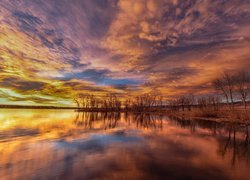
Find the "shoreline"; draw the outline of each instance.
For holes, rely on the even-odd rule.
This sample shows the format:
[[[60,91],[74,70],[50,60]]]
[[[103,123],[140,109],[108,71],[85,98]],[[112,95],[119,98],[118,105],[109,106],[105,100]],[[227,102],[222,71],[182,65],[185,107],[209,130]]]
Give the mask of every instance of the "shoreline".
[[[111,113],[128,113],[149,114],[156,114],[165,115],[170,117],[175,118],[186,120],[204,120],[216,122],[221,123],[233,123],[246,124],[250,124],[250,110],[245,111],[241,109],[227,110],[229,109],[221,109],[216,111],[209,109],[202,110],[198,109],[193,109],[189,111],[188,110],[182,111],[181,110],[177,111],[172,111],[168,109],[146,109],[142,110],[120,109],[97,109],[95,108],[91,109],[89,108],[85,109],[74,107],[70,107],[48,106],[32,106],[12,105],[0,105],[0,109],[49,109],[75,110],[77,112],[97,112],[106,113],[104,112]]]
[[[212,111],[208,113],[206,111],[205,113],[201,111],[197,110],[185,111],[186,112],[180,111],[169,111],[168,113],[170,117],[182,119],[191,120],[203,120],[212,121],[220,123],[231,123],[246,124],[250,124],[250,112],[249,110],[245,112],[244,110],[228,110],[222,109],[224,110]]]

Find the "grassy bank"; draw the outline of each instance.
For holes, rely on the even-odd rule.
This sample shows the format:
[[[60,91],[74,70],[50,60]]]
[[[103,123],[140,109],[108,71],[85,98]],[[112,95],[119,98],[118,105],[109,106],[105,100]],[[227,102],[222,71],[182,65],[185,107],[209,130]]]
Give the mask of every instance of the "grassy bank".
[[[168,115],[170,116],[179,118],[196,119],[211,120],[221,122],[230,122],[245,123],[249,124],[250,122],[250,109],[248,109],[246,110],[238,107],[231,109],[233,108],[228,108],[224,107],[217,110],[215,110],[211,108],[206,108],[202,109],[194,108],[190,110],[181,111],[183,110],[175,111],[168,111]]]

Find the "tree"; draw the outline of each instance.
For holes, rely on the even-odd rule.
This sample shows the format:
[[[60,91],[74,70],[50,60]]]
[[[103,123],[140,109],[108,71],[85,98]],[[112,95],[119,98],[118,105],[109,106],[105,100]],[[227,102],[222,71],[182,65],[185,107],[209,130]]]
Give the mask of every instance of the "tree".
[[[247,81],[247,73],[243,71],[244,72],[239,73],[238,76],[236,83],[237,89],[237,90],[239,93],[241,97],[245,110],[246,110],[247,105],[246,101],[247,101],[248,94],[250,89],[250,87]]]
[[[229,104],[229,101],[228,92],[227,92],[225,83],[220,79],[215,79],[213,82],[213,87],[216,89],[214,90],[221,91],[222,94],[226,99],[227,104]]]
[[[208,103],[207,98],[205,97],[199,97],[197,100],[198,107],[202,110],[207,107]]]
[[[181,106],[183,112],[185,110],[186,98],[184,96],[180,96],[182,97],[179,97],[177,101],[179,106]]]
[[[76,103],[78,108],[80,108],[80,102],[78,98],[74,98],[74,102]]]
[[[221,92],[224,96],[226,99],[228,106],[229,104],[229,99],[230,97],[230,101],[233,108],[234,104],[234,98],[233,96],[235,88],[235,76],[232,75],[225,71],[221,78],[218,78],[213,81],[213,86],[215,89],[216,90],[221,91]]]
[[[220,103],[220,98],[219,97],[214,95],[210,95],[209,97],[208,95],[208,104],[212,106],[215,112],[216,109],[217,111]]]
[[[233,94],[235,82],[235,78],[234,76],[229,74],[228,72],[224,72],[223,79],[225,80],[227,89],[228,89],[229,95],[229,96],[231,100],[232,108],[234,105],[234,101]]]

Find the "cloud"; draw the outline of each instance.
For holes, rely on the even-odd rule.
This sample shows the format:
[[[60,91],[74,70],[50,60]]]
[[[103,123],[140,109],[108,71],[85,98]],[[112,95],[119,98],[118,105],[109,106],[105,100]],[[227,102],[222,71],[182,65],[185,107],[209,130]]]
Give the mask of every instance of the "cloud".
[[[0,85],[6,87],[13,88],[17,89],[21,91],[30,91],[34,90],[36,91],[40,91],[44,88],[45,84],[45,83],[33,81],[26,81],[22,79],[15,77],[7,77],[3,79],[2,79],[0,83]]]
[[[13,11],[13,16],[19,21],[18,24],[20,28],[24,31],[29,31],[34,32],[38,31],[36,29],[36,26],[41,25],[43,23],[39,18],[34,16],[27,13],[26,13],[19,11],[15,11],[14,13]]]
[[[31,1],[17,0],[1,0],[0,5],[0,23],[1,27],[0,38],[0,83],[3,88],[11,90],[4,93],[14,98],[17,93],[20,100],[31,102],[27,100],[32,97],[35,103],[39,103],[33,98],[37,95],[50,100],[43,103],[56,103],[64,99],[69,102],[77,93],[94,93],[101,95],[109,92],[127,95],[136,95],[154,90],[167,96],[173,96],[188,93],[211,93],[209,83],[224,70],[239,71],[250,66],[249,61],[250,55],[249,51],[250,43],[249,31],[250,7],[248,1],[225,1],[167,0],[156,1],[152,0],[137,0],[133,1],[117,0],[59,0],[44,1],[38,0]],[[18,97],[8,101],[18,101]]]

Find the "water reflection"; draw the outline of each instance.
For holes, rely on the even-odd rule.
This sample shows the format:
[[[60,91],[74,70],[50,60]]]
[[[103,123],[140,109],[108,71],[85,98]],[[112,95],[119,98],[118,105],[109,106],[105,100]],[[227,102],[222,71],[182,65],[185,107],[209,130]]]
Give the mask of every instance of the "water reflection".
[[[82,113],[66,110],[36,110],[32,111],[0,110],[0,117],[0,156],[0,179],[118,179],[122,178],[129,179],[210,179],[249,179],[249,127],[238,124],[226,124],[209,121],[195,121],[183,119],[173,119],[163,115],[120,113],[86,113]]]
[[[138,128],[145,129],[162,129],[163,124],[162,119],[163,119],[163,115],[155,115],[147,113],[133,113],[107,112],[78,112],[75,119],[74,123],[78,126],[84,127],[86,129],[94,129],[96,124],[102,124],[101,126],[104,130],[116,128],[118,124],[119,121],[124,121],[127,125],[136,124],[137,129]]]
[[[232,166],[235,166],[237,161],[245,160],[246,161],[249,163],[250,152],[249,147],[249,125],[247,125],[243,127],[240,126],[240,127],[234,124],[230,124],[228,128],[228,134],[227,138],[223,138],[219,139],[219,148],[218,153],[223,157],[225,157],[226,154],[232,154],[231,157],[231,162]],[[240,129],[240,135],[237,134],[239,134],[238,130]],[[245,133],[244,131],[245,128]],[[245,139],[244,137],[245,135]]]
[[[163,126],[163,121],[162,123],[163,116],[161,115],[144,114],[143,114],[133,114],[132,118],[136,123],[137,128],[142,128],[151,129],[149,128],[157,129],[161,130]]]
[[[77,126],[81,126],[85,128],[86,129],[93,129],[95,126],[95,124],[102,124],[103,129],[111,129],[116,127],[117,123],[121,118],[121,113],[117,112],[81,112],[83,113],[79,112],[78,113],[74,122]]]
[[[249,163],[250,152],[249,147],[250,142],[249,133],[249,125],[247,124],[227,123],[219,123],[214,121],[200,120],[189,120],[181,118],[173,118],[169,120],[173,121],[178,125],[183,128],[190,129],[190,133],[196,133],[196,129],[198,129],[198,133],[199,133],[201,128],[204,130],[208,130],[211,134],[217,141],[219,143],[217,152],[223,159],[226,155],[227,156],[231,158],[231,163],[232,167],[236,165],[237,159],[240,163],[240,161],[245,161]]]

